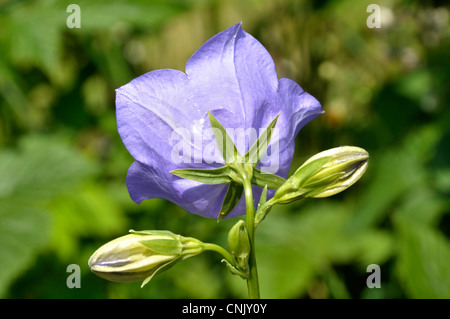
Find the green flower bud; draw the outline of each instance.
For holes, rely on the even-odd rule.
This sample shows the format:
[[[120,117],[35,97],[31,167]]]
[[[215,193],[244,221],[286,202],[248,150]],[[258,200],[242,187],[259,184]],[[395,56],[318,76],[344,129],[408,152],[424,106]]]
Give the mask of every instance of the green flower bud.
[[[283,204],[307,197],[318,198],[331,196],[340,192],[346,189],[355,183],[364,173],[367,167],[369,156],[368,152],[361,148],[349,146],[343,146],[324,151],[315,155],[309,159],[277,190],[271,204]]]
[[[250,253],[250,242],[244,220],[239,220],[230,230],[228,236],[228,242],[231,253],[236,261],[236,265],[240,270],[245,271],[247,270],[248,261]]]
[[[177,262],[196,255],[203,251],[203,243],[197,239],[184,237],[173,233],[169,231],[140,231],[136,232],[131,230],[131,234],[120,237],[107,243],[99,248],[90,258],[88,262],[90,269],[98,276],[111,281],[120,282],[130,282],[144,280],[143,287],[155,274],[165,270],[172,266]]]

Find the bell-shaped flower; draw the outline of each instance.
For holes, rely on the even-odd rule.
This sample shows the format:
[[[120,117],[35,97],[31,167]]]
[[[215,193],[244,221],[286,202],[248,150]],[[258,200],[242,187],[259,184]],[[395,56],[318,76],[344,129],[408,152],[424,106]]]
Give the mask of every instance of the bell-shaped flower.
[[[257,168],[283,177],[287,176],[293,156],[295,137],[303,126],[323,112],[319,102],[293,81],[285,78],[278,79],[273,60],[265,48],[260,43],[237,24],[213,37],[197,50],[186,64],[185,72],[169,69],[156,70],[145,74],[117,89],[116,102],[118,131],[127,149],[136,161],[129,168],[126,181],[131,198],[137,203],[150,198],[163,198],[175,203],[189,212],[206,217],[217,218],[227,190],[227,184],[209,185],[170,174],[173,170],[191,168],[210,169],[224,166],[224,161],[221,153],[218,149],[209,119],[208,111],[218,120],[232,137],[240,154],[245,154],[262,131],[279,115],[276,125],[277,134],[273,135],[266,156],[260,159]],[[227,217],[245,214],[245,206],[242,199]]]

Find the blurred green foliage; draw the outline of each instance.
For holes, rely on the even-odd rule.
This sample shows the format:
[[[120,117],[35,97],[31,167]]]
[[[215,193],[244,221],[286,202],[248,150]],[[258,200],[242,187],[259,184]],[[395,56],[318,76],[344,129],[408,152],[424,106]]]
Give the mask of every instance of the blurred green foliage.
[[[382,8],[380,29],[369,29],[366,24],[368,1],[233,0],[229,1],[159,0],[115,1],[5,0],[0,3],[0,294],[2,298],[212,298],[247,297],[245,282],[230,274],[215,254],[206,253],[182,263],[157,277],[142,290],[139,283],[121,284],[108,282],[93,275],[87,267],[87,259],[100,245],[133,229],[164,229],[226,246],[227,231],[236,220],[215,221],[190,215],[166,200],[153,199],[136,206],[130,199],[125,184],[126,171],[133,160],[124,147],[115,128],[114,89],[153,69],[165,68],[184,69],[185,62],[198,47],[213,35],[240,21],[245,29],[262,42],[274,58],[279,76],[292,78],[321,102],[326,113],[306,126],[298,135],[292,170],[317,152],[341,145],[355,145],[367,149],[371,156],[368,172],[357,184],[342,194],[326,199],[308,200],[274,208],[256,232],[262,298],[450,298],[450,90],[450,47],[449,8],[439,1],[382,0],[377,2]],[[81,7],[81,29],[68,29],[66,6],[74,2]],[[378,264],[381,268],[381,288],[368,289],[366,285],[368,264]],[[68,264],[78,264],[81,268],[81,289],[66,287]]]

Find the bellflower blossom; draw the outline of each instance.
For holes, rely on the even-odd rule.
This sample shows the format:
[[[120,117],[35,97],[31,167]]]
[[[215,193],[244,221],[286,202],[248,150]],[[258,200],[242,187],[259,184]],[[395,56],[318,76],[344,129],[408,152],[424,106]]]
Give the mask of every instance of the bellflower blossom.
[[[185,72],[169,69],[150,71],[116,90],[116,105],[118,130],[125,146],[136,161],[129,168],[126,181],[130,197],[137,203],[152,198],[163,198],[173,202],[190,213],[217,219],[227,188],[227,184],[209,185],[175,176],[169,171],[187,168],[215,168],[224,165],[223,159],[219,158],[211,128],[208,118],[208,110],[227,129],[235,130],[237,139],[253,128],[258,133],[267,126],[278,114],[276,147],[272,148],[271,165],[276,164],[274,173],[286,178],[293,157],[295,137],[303,126],[323,112],[320,103],[293,81],[285,78],[278,80],[273,60],[262,44],[242,29],[240,23],[216,35],[199,48],[187,62]],[[235,143],[241,154],[245,154],[251,145],[248,136],[243,143]],[[242,199],[229,217],[245,214],[245,206]],[[259,168],[270,165],[266,162],[258,164]]]

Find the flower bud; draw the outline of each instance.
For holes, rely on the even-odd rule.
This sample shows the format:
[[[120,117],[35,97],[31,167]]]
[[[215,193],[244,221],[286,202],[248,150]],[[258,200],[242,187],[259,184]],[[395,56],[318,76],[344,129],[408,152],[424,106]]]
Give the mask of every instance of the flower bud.
[[[239,220],[230,230],[228,236],[228,242],[231,253],[235,259],[237,267],[241,270],[246,270],[250,253],[250,242],[247,230],[245,226],[245,222],[243,220]]]
[[[356,182],[364,173],[368,164],[369,154],[363,148],[348,146],[343,146],[324,151],[315,155],[306,161],[276,192],[273,199],[273,204],[283,204],[307,197],[318,198],[331,196],[340,192],[346,189]]]
[[[169,231],[140,231],[138,232],[130,230],[131,234],[120,237],[107,243],[99,248],[90,258],[88,262],[90,269],[98,276],[111,281],[120,282],[128,282],[144,280],[143,286],[158,272],[165,270],[179,261],[197,255],[203,251],[203,243],[193,238],[188,238],[174,234]]]

